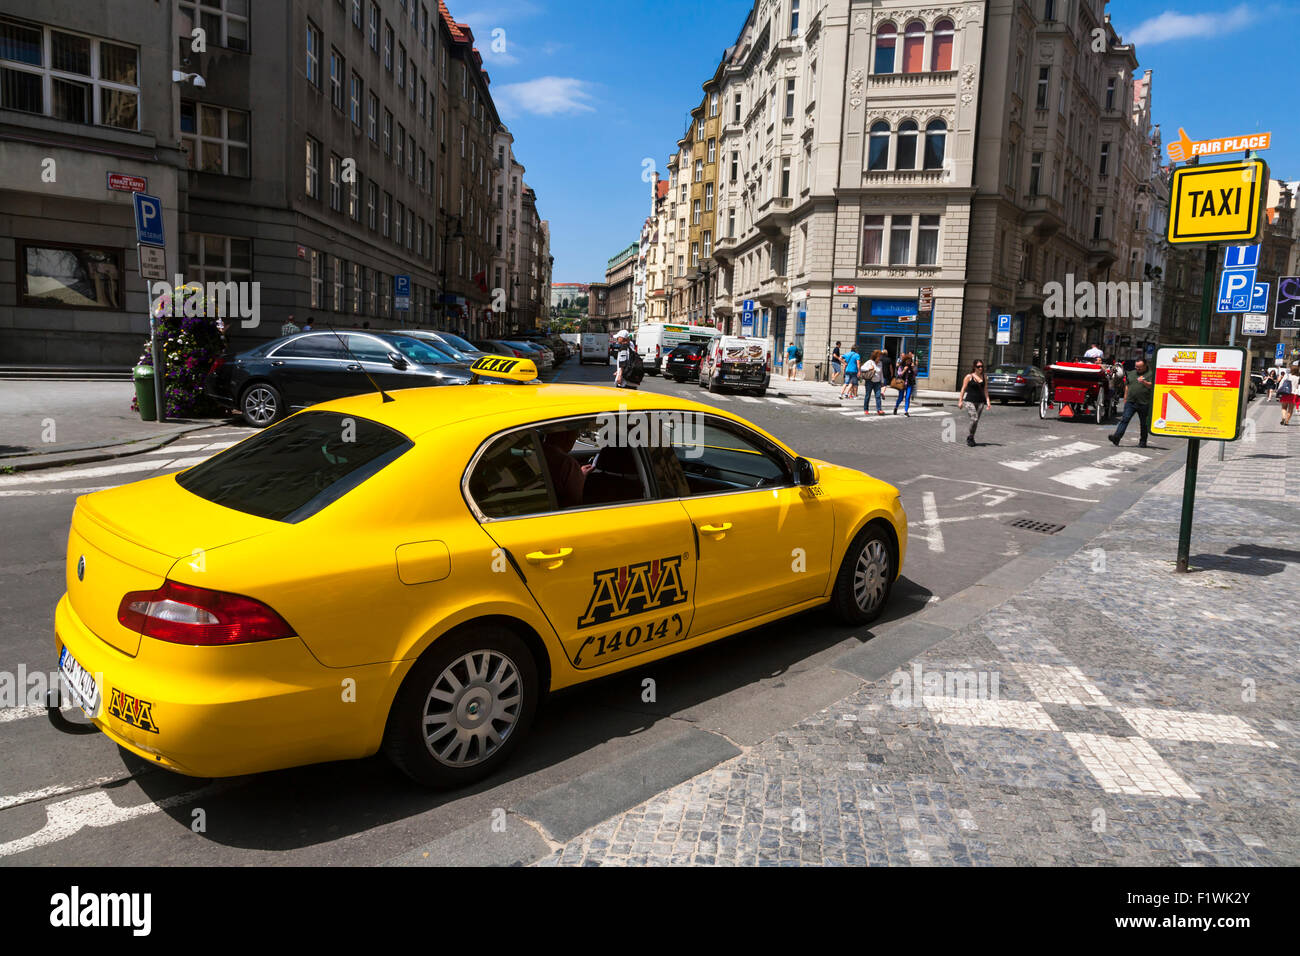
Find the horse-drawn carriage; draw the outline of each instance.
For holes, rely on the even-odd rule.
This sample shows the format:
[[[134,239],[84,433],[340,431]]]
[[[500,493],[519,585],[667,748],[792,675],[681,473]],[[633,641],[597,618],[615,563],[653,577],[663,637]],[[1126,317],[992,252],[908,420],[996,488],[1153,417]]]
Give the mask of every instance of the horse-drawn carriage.
[[[1117,404],[1117,367],[1103,364],[1076,362],[1057,362],[1050,365],[1047,375],[1047,382],[1040,399],[1040,418],[1045,419],[1052,410],[1058,408],[1060,417],[1094,417],[1099,425],[1115,415]]]

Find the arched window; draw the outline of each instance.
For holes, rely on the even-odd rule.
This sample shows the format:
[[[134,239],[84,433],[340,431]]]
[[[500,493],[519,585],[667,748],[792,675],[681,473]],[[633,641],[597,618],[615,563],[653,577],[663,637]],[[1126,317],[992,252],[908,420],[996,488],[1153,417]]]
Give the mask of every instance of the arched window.
[[[954,34],[953,20],[943,19],[936,22],[932,42],[931,71],[948,71],[952,69],[952,58]]]
[[[918,73],[924,71],[924,59],[925,27],[921,21],[913,21],[906,26],[904,39],[902,73]]]
[[[874,70],[875,74],[892,74],[895,70],[895,51],[897,36],[897,27],[892,22],[884,22],[877,29]]]
[[[900,170],[914,170],[916,165],[918,130],[918,124],[912,120],[905,120],[898,126],[898,139],[896,152],[895,169]]]
[[[870,128],[868,170],[884,170],[888,168],[888,161],[890,130],[888,123],[879,120]]]
[[[934,119],[927,124],[925,139],[924,169],[942,169],[945,153],[947,125],[943,119]]]

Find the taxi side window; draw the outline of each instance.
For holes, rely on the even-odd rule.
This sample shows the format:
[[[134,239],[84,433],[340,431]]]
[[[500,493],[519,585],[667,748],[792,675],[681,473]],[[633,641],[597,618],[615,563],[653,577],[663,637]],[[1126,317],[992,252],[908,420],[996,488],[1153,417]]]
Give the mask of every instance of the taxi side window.
[[[521,431],[502,436],[480,457],[469,480],[469,491],[478,507],[487,517],[500,518],[542,513],[555,510],[543,466],[537,439],[532,431]]]
[[[680,467],[689,490],[687,496],[713,494],[764,487],[779,487],[793,484],[793,475],[783,454],[760,436],[741,427],[715,419],[706,419],[694,429],[686,429],[672,445],[673,455]]]
[[[615,413],[548,424],[539,428],[544,459],[560,510],[639,501],[651,498],[641,458],[629,437],[625,417]]]

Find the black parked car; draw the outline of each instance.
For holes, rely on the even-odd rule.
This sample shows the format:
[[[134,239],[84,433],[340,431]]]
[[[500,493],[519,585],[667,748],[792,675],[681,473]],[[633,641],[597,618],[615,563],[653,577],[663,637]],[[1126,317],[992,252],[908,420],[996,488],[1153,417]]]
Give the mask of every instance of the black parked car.
[[[280,338],[248,351],[219,358],[208,374],[204,392],[224,407],[239,412],[252,427],[264,428],[295,410],[333,399],[374,390],[374,383],[384,390],[469,383],[470,375],[465,366],[431,344],[399,333],[349,330],[329,331],[316,330]]]
[[[999,400],[1003,405],[1010,399],[1032,404],[1039,402],[1042,389],[1045,387],[1045,374],[1040,368],[1030,365],[1020,365],[1002,364],[993,368],[988,374],[988,393],[990,398]]]
[[[700,363],[703,355],[703,346],[696,344],[683,344],[673,348],[664,359],[664,375],[680,383],[689,380],[697,380],[699,376]]]

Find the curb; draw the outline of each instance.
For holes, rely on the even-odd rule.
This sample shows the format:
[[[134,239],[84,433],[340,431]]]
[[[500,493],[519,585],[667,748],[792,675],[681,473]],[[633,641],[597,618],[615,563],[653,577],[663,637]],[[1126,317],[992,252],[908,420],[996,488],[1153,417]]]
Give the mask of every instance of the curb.
[[[190,433],[217,426],[213,424],[203,424],[189,427],[155,438],[144,438],[129,442],[109,443],[83,446],[79,449],[72,449],[65,451],[41,453],[20,457],[11,462],[0,457],[0,470],[11,469],[15,472],[21,472],[104,461],[146,453],[163,447]],[[87,454],[79,454],[83,450]],[[69,457],[61,457],[70,453]]]

